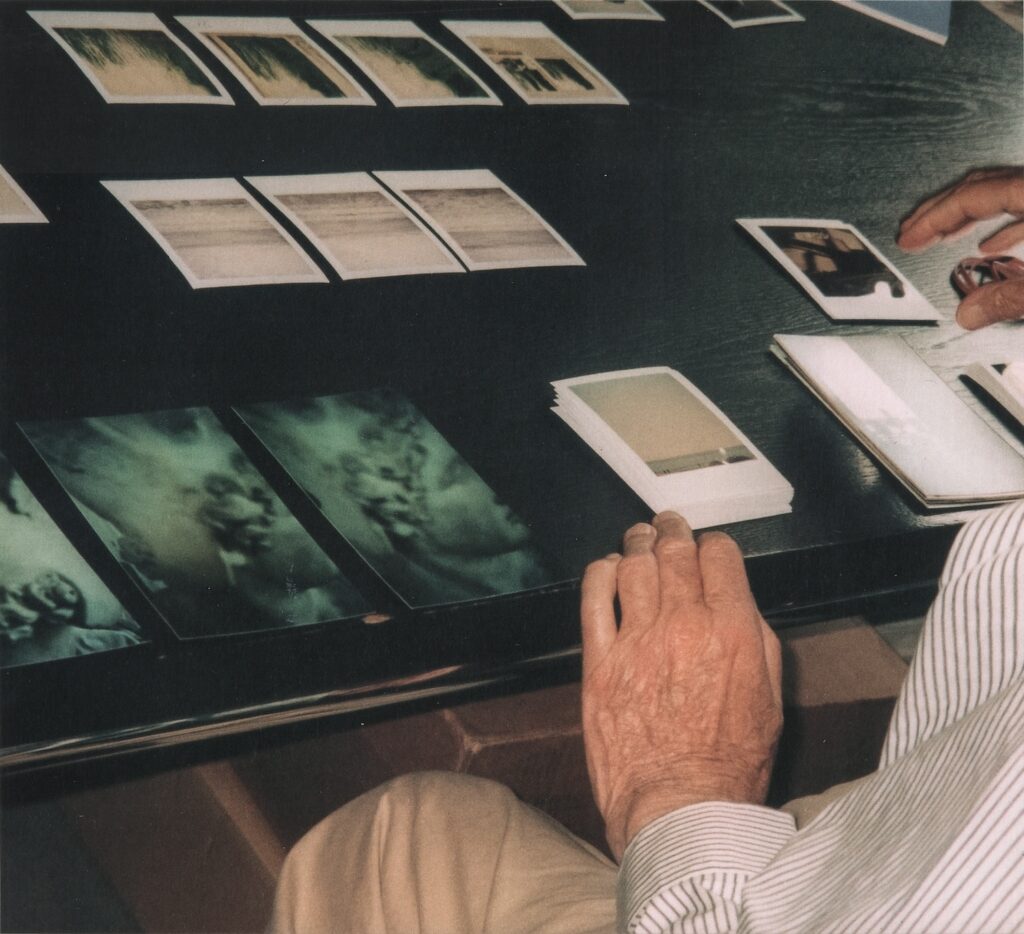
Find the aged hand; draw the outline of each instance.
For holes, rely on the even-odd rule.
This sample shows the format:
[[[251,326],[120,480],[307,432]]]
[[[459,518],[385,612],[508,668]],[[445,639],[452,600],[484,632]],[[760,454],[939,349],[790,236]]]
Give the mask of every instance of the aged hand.
[[[923,201],[901,224],[897,242],[905,250],[923,250],[942,240],[966,233],[979,221],[1006,213],[1024,219],[1024,168],[999,168],[972,172],[950,187]],[[957,310],[957,321],[965,329],[975,329],[997,321],[1014,319],[1024,316],[1024,279],[1012,279],[1001,282],[990,282],[965,297]],[[984,254],[996,255],[1024,240],[1024,220],[1017,220],[983,241],[979,246]]]
[[[682,806],[707,801],[764,802],[782,720],[779,642],[760,616],[748,586],[741,553],[735,543],[723,533],[708,533],[695,542],[686,521],[671,511],[626,531],[623,556],[611,555],[588,566],[582,585],[583,722],[588,768],[596,801],[605,821],[608,843],[618,859],[631,839],[644,825]],[[615,596],[621,609],[621,626],[616,625]]]

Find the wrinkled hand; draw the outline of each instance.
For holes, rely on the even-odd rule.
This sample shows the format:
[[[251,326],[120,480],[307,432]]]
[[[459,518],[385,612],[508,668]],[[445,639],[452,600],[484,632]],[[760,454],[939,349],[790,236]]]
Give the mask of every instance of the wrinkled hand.
[[[950,187],[923,201],[901,224],[897,242],[903,249],[914,251],[926,249],[944,239],[967,233],[977,221],[1008,213],[1017,218],[1024,218],[1024,168],[998,168],[972,172]],[[1017,319],[1024,316],[1024,279],[1015,279],[1002,282],[990,282],[965,297],[957,310],[957,321],[962,327],[972,330],[997,321]],[[985,255],[998,255],[1024,240],[1024,220],[1017,220],[983,241],[979,247]]]
[[[764,802],[782,722],[780,648],[777,640],[759,614],[748,586],[740,548],[724,533],[706,533],[696,543],[687,523],[675,513],[666,512],[625,532],[624,556],[612,555],[590,564],[583,579],[581,608],[583,647],[583,725],[589,775],[613,854],[619,859],[633,836],[649,822],[680,807],[705,801]],[[616,625],[615,596],[621,609],[621,626]]]

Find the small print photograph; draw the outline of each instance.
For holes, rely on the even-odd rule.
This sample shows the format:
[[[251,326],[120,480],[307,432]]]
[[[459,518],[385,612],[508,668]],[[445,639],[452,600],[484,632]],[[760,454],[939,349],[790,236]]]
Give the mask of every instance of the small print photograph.
[[[804,17],[780,0],[697,0],[734,28],[780,23],[804,21]]]
[[[742,219],[737,222],[746,230],[786,269],[832,318],[851,320],[912,320],[935,321],[940,317],[923,296],[852,226],[841,221],[808,219]]]
[[[594,68],[540,22],[506,22],[446,21],[442,23],[463,40],[528,104],[628,104],[627,99]]]
[[[328,279],[291,237],[254,199],[237,180],[225,179],[203,179],[128,181],[107,181],[101,182],[153,237],[194,288],[290,283],[326,283]]]
[[[598,415],[655,474],[659,476],[754,460],[754,455],[730,427],[696,395],[681,382],[665,371],[596,381],[577,382],[571,385],[572,391]]]
[[[474,600],[533,589],[558,580],[532,541],[531,532],[409,400],[392,390],[378,390],[245,407],[235,410],[332,523],[397,595],[412,608]]]
[[[407,208],[365,172],[301,176],[269,176],[247,177],[247,181],[288,217],[332,265],[342,279],[454,272],[464,272],[463,267],[435,235]]]
[[[425,172],[375,172],[376,177],[386,186],[400,195],[452,249],[470,271],[505,268],[575,265],[586,265],[577,253],[533,210],[488,170],[452,170]]]
[[[318,546],[208,409],[191,408],[150,413],[24,423],[20,426],[100,538],[180,639],[187,639],[302,626],[360,616],[371,608]]]
[[[0,456],[0,668],[9,668],[135,646],[145,642],[138,625],[61,532],[2,453]]]
[[[321,33],[353,60],[395,106],[500,105],[500,100],[481,81],[446,50],[412,22],[385,20],[308,20],[307,25]]]
[[[48,223],[47,219],[8,172],[0,165],[0,223],[24,224],[29,223]]]
[[[260,105],[297,106],[322,105],[353,105],[374,106],[374,101],[352,76],[326,54],[289,19],[282,17],[206,17],[178,16],[177,20],[198,38],[224,64]]]
[[[29,15],[58,42],[108,103],[179,103],[234,104],[226,90],[200,60],[169,32],[156,15],[149,13],[30,11]]]
[[[554,0],[572,19],[618,19],[662,21],[665,20],[656,10],[643,0]]]

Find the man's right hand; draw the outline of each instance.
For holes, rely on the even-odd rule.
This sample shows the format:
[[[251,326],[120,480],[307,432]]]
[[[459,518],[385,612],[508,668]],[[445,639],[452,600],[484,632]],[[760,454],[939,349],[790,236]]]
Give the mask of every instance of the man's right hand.
[[[896,243],[907,251],[923,250],[945,239],[964,234],[977,222],[1007,213],[1018,219],[983,241],[979,247],[984,255],[998,255],[1024,240],[1024,168],[984,169],[970,173],[958,182],[921,202],[901,224]],[[972,330],[996,322],[1024,317],[1024,278],[987,283],[964,298],[957,311],[956,321],[965,329]]]

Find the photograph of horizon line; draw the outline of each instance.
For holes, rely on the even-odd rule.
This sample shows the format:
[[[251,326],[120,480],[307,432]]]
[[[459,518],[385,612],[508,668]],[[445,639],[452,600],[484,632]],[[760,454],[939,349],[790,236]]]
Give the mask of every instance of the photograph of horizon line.
[[[123,181],[105,181],[101,182],[153,237],[194,288],[289,283],[326,283],[327,278],[284,229],[236,179],[202,179]]]
[[[186,639],[279,629],[363,616],[371,608],[288,509],[208,408],[188,408],[148,413],[20,423],[20,427],[95,532],[179,638]]]
[[[285,214],[323,255],[343,279],[455,272],[465,272],[464,268],[422,221],[366,172],[300,176],[252,176],[245,179]]]
[[[54,38],[108,103],[169,103],[234,104],[230,95],[203,63],[167,29],[154,13],[135,13],[50,11],[29,11],[29,15]]]
[[[375,176],[407,202],[451,248],[470,270],[572,265],[586,265],[581,257],[529,206],[488,170],[451,170],[426,172],[374,172]]]
[[[19,224],[38,223],[49,223],[47,218],[6,170],[0,165],[0,223],[15,223]]]
[[[266,105],[342,105],[375,106],[375,102],[350,74],[323,51],[289,19],[284,17],[222,17],[178,16],[177,20],[201,41],[234,75],[259,104]]]
[[[500,105],[498,97],[447,50],[410,21],[306,20],[307,25],[321,33],[353,60],[395,106]]]
[[[471,601],[539,588],[559,581],[525,525],[407,397],[387,388],[346,394],[236,407],[235,411],[332,524],[389,587],[411,608]]]
[[[0,668],[10,668],[126,648],[147,642],[136,622],[70,542],[22,480],[6,457],[0,452]]]
[[[459,21],[443,20],[443,24],[465,42],[517,95],[530,104],[628,104],[626,98],[591,65],[541,22],[511,22]]]
[[[595,19],[610,19],[664,21],[664,17],[643,0],[555,0],[556,4],[566,12],[571,18],[580,20]]]

